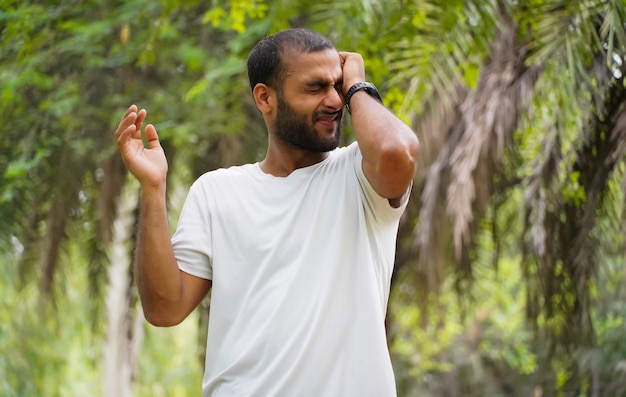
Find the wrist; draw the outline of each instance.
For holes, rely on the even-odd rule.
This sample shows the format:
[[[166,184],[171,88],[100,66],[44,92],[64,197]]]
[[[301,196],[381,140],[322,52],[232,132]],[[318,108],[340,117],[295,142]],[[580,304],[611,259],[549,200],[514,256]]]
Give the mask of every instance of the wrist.
[[[347,108],[351,113],[350,105],[351,97],[358,92],[363,91],[376,100],[382,104],[383,102],[381,97],[377,89],[373,83],[367,82],[363,82],[361,81],[351,85],[345,95],[345,103]]]
[[[363,79],[350,79],[352,80],[345,81],[343,85],[344,89],[344,95],[347,94],[352,87],[357,84],[365,82],[365,80]]]
[[[147,201],[160,200],[166,197],[166,183],[153,184],[155,183],[142,183],[140,190],[140,197],[142,201]]]

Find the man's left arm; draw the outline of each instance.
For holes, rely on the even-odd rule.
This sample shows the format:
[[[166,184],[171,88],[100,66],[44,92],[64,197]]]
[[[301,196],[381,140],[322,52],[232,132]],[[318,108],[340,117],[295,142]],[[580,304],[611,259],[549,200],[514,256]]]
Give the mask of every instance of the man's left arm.
[[[413,179],[416,169],[416,164],[420,149],[418,138],[411,128],[404,123],[375,98],[371,96],[363,89],[354,93],[349,100],[349,105],[354,133],[363,157],[363,172],[375,191],[381,196],[387,198],[393,207],[397,207],[401,205],[403,198]],[[343,69],[343,91],[345,95],[354,84],[365,81],[364,63],[362,57],[356,53],[340,52]]]

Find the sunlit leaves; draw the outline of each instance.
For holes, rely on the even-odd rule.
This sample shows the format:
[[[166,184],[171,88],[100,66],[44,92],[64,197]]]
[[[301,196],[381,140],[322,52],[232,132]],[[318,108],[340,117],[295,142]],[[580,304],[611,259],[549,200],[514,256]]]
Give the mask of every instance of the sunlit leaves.
[[[407,105],[420,110],[425,98],[432,98],[433,94],[444,96],[450,95],[450,86],[456,81],[465,81],[468,86],[472,87],[476,86],[479,66],[487,55],[489,43],[492,39],[499,21],[498,2],[487,2],[459,1],[452,2],[420,1],[407,15],[411,15],[410,25],[403,28],[406,32],[401,39],[397,39],[391,43],[392,50],[387,53],[386,58],[393,73],[393,84],[406,84],[407,80],[416,87],[415,95],[407,98]]]
[[[106,226],[103,202],[113,205],[116,183],[124,180],[121,165],[107,161],[115,157],[114,128],[131,102],[149,110],[148,121],[156,125],[172,166],[170,180],[177,197],[197,174],[224,164],[257,160],[263,156],[266,132],[251,100],[245,74],[245,55],[260,37],[291,25],[315,28],[329,36],[340,50],[358,51],[365,57],[367,77],[379,87],[386,103],[407,123],[436,110],[441,101],[451,102],[482,87],[486,65],[494,58],[493,44],[507,22],[520,27],[514,45],[527,56],[518,75],[501,74],[512,82],[530,67],[542,73],[535,86],[522,94],[532,96],[527,114],[517,114],[505,95],[497,97],[504,114],[520,123],[507,147],[500,133],[492,143],[504,154],[494,173],[475,175],[477,183],[493,182],[498,192],[482,215],[472,207],[464,214],[475,218],[474,245],[465,258],[463,277],[452,281],[445,272],[437,273],[443,283],[440,310],[428,318],[415,304],[425,282],[413,267],[396,278],[390,306],[394,352],[401,377],[413,386],[428,384],[451,368],[476,369],[473,386],[484,373],[486,360],[504,366],[519,386],[529,383],[523,376],[537,371],[543,357],[532,346],[546,347],[547,334],[569,335],[568,318],[557,310],[577,305],[575,294],[588,287],[598,345],[576,358],[585,371],[601,371],[606,382],[623,375],[623,309],[624,204],[623,158],[617,157],[618,170],[608,178],[611,195],[600,196],[597,225],[587,233],[595,241],[585,262],[591,279],[576,285],[560,257],[536,258],[554,254],[555,235],[574,230],[585,206],[593,199],[588,182],[594,167],[579,167],[576,162],[581,146],[610,138],[608,129],[594,138],[588,120],[610,121],[615,114],[595,112],[603,108],[609,82],[623,85],[626,16],[623,0],[446,1],[250,0],[221,1],[151,0],[115,1],[70,1],[66,2],[0,1],[0,257],[22,262],[24,293],[10,296],[32,303],[39,283],[38,259],[50,235],[48,211],[60,202],[70,223],[64,231],[75,246],[64,245],[63,253],[78,250],[81,254],[61,255],[59,295],[74,294],[64,301],[98,300],[98,293],[88,295],[65,286],[104,286],[105,238],[97,231]],[[157,385],[161,373],[153,362],[142,362],[144,383],[137,394],[170,395],[177,392],[171,380]],[[418,132],[422,139],[422,160],[439,154],[440,145],[458,142],[436,129]],[[412,198],[407,214],[405,234],[400,235],[400,247],[416,246],[410,229],[428,219],[418,218],[420,197]],[[15,337],[6,330],[18,305],[8,305],[0,326],[0,347],[16,349]],[[461,337],[480,317],[483,335],[472,351]],[[554,360],[554,385],[564,385],[570,372],[564,360]],[[56,365],[59,351],[49,347],[38,355],[30,344],[22,351],[39,364],[48,353]],[[54,335],[73,348],[85,341],[84,328],[70,344],[70,332]],[[545,332],[532,335],[524,323],[524,308]],[[441,241],[448,239],[444,217],[435,217],[436,237]],[[458,265],[446,240],[440,256],[451,267]],[[0,395],[6,382],[7,360],[0,356]],[[475,297],[461,306],[452,285]],[[49,387],[60,371],[36,374]],[[171,338],[149,335],[154,345],[174,344]],[[184,372],[186,363],[177,358],[170,370]],[[26,373],[29,364],[23,360],[10,367]],[[417,180],[429,177],[429,169],[420,165]],[[413,250],[404,263],[413,266],[418,257]],[[179,199],[171,200],[172,215],[181,207]],[[435,256],[427,256],[426,269],[435,267]],[[459,128],[462,122],[452,116],[444,120]],[[23,315],[20,330],[33,331]],[[167,361],[163,352],[153,352],[156,361]],[[467,110],[482,102],[477,98],[465,104]],[[528,263],[522,269],[515,259],[522,255]],[[2,291],[9,291],[14,278],[2,284]],[[45,327],[36,337],[52,336]],[[547,308],[558,312],[550,316],[540,312]],[[580,246],[568,244],[566,255]],[[30,384],[24,394],[37,394]],[[67,356],[81,362],[76,351]],[[89,322],[89,315],[82,313],[83,324]],[[443,178],[442,190],[451,182]],[[456,316],[465,309],[465,320]],[[546,296],[544,287],[556,292]]]
[[[205,12],[202,19],[202,23],[209,23],[214,27],[226,30],[233,30],[239,33],[244,33],[246,30],[247,18],[260,19],[266,15],[269,6],[262,1],[256,0],[239,0],[229,2],[230,4],[224,7],[217,6]]]

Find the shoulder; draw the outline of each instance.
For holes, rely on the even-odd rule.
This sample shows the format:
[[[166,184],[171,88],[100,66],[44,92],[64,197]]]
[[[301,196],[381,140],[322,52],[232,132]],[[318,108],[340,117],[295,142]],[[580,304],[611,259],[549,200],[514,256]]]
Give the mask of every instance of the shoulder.
[[[337,148],[330,153],[330,158],[352,158],[360,152],[359,149],[358,143],[355,141],[345,146]]]
[[[196,179],[193,185],[201,185],[228,180],[235,178],[237,179],[242,178],[253,178],[258,172],[258,163],[250,163],[252,164],[247,164],[225,168],[220,168],[206,172]]]
[[[196,179],[190,187],[188,192],[189,196],[198,196],[205,200],[211,197],[221,196],[227,194],[236,194],[247,186],[253,185],[250,181],[256,179],[255,168],[258,169],[258,165],[254,164],[247,164],[245,165],[235,166],[227,168],[220,168],[206,172]]]
[[[343,165],[351,165],[356,160],[360,153],[357,141],[346,146],[340,147],[335,149],[329,153],[329,157],[324,161],[324,165],[328,167],[337,167]]]

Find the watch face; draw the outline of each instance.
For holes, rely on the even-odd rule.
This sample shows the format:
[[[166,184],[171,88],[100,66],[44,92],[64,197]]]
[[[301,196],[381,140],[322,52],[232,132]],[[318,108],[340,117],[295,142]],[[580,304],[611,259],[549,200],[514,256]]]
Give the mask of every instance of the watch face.
[[[365,87],[364,89],[370,96],[377,97],[379,96],[377,90],[375,88],[369,87]]]

